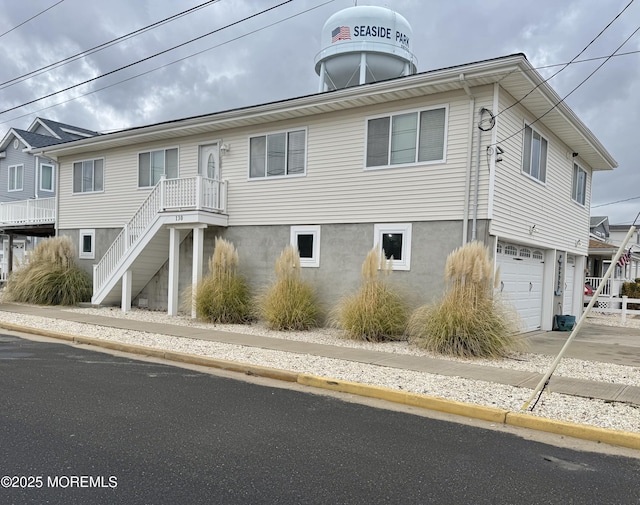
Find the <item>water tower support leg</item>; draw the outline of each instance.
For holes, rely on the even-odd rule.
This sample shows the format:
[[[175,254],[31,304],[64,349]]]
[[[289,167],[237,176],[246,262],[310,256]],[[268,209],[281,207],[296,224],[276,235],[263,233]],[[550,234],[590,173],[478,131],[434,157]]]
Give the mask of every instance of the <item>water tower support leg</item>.
[[[365,84],[366,80],[366,53],[364,52],[361,54],[360,69],[359,84]]]

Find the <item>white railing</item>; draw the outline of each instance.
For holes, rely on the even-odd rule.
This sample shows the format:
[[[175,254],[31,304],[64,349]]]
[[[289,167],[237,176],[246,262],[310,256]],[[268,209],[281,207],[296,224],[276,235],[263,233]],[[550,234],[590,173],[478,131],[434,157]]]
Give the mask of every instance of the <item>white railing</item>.
[[[602,282],[603,278],[601,277],[586,277],[585,282],[593,289],[594,293],[598,288]],[[611,296],[611,278],[608,278],[604,287],[601,293],[601,295],[607,296]]]
[[[159,212],[174,210],[203,210],[215,212],[224,212],[226,208],[226,181],[209,179],[198,175],[190,178],[172,179],[161,179],[119,234],[105,254],[94,268],[93,284],[95,293],[103,286],[126,253],[140,238],[153,221]]]
[[[634,298],[629,298],[626,296],[615,298],[605,296],[598,297],[598,298],[591,311],[597,313],[620,314],[622,323],[626,322],[627,315],[631,314],[636,315],[640,314],[640,310],[627,308],[629,304],[640,304],[640,299]]]
[[[51,223],[55,222],[56,197],[50,197],[52,198],[33,199],[11,202],[4,202],[0,203],[0,224],[10,225],[13,224],[34,224]]]

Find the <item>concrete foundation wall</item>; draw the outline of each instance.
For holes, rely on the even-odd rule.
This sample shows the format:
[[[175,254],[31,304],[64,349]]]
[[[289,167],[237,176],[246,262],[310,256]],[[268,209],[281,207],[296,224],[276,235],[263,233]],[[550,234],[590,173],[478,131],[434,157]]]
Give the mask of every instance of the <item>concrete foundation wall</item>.
[[[102,258],[121,231],[121,229],[110,228],[108,229],[103,229],[97,228],[95,231],[95,241],[94,245],[95,251],[95,259],[85,259],[77,258],[79,266],[93,277],[93,265],[98,263],[101,258]],[[57,231],[59,236],[69,236],[75,245],[76,256],[79,254],[79,236],[80,230],[76,229],[61,229]]]
[[[326,315],[343,296],[355,292],[360,286],[361,265],[368,251],[373,247],[374,224],[327,224],[321,227],[320,264],[318,268],[302,268],[302,275],[315,287],[318,299]],[[412,223],[411,271],[392,271],[390,281],[401,290],[412,308],[433,300],[442,294],[444,286],[444,269],[447,255],[462,244],[462,223],[458,221],[441,221]],[[203,276],[208,272],[207,262],[213,253],[215,237],[220,236],[235,244],[239,255],[239,271],[248,281],[254,294],[269,286],[275,278],[274,266],[276,260],[290,240],[290,226],[247,226],[224,228],[208,228],[205,232],[204,250],[205,262]],[[167,310],[168,264],[165,264],[143,290],[138,294],[134,293],[133,306],[146,306],[155,310]],[[183,229],[181,234],[179,274],[180,304],[185,301],[184,290],[191,285],[192,273],[192,233]],[[478,222],[478,237],[485,238],[487,231],[486,222]]]

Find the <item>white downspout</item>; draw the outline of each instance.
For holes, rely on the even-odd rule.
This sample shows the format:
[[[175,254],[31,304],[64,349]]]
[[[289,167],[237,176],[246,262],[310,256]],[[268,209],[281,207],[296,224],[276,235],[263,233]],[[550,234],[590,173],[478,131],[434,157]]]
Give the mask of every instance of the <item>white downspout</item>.
[[[34,192],[35,199],[39,199],[39,179],[40,175],[39,170],[39,158],[36,154],[34,157],[35,167],[34,185],[35,183]],[[24,173],[23,176],[24,178]]]
[[[477,237],[477,218],[478,212],[479,190],[480,161],[480,149],[481,135],[482,131],[480,127],[481,116],[484,109],[482,107],[478,113],[477,145],[476,154],[476,168],[474,186],[474,198],[473,211],[472,226],[471,241],[475,241]]]
[[[471,119],[469,123],[469,127],[467,149],[467,161],[465,181],[465,192],[463,216],[462,245],[467,244],[468,232],[469,204],[470,196],[471,173],[472,161],[473,133],[473,122],[475,107],[475,98],[465,80],[464,74],[460,73],[459,79],[465,92],[470,100],[469,115]]]

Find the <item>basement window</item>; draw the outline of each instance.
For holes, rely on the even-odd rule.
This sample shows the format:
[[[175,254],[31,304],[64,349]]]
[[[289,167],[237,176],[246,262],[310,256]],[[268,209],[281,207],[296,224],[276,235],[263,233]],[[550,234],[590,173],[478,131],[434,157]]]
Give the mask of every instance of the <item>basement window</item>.
[[[290,244],[298,249],[300,257],[300,263],[301,267],[319,267],[320,257],[319,251],[320,247],[320,226],[291,226]]]
[[[95,259],[95,230],[82,229],[84,230],[80,230],[79,237],[79,258],[84,259]]]
[[[410,270],[411,248],[411,235],[412,227],[411,223],[393,223],[389,224],[374,224],[374,245],[386,259],[391,261],[392,270]]]

